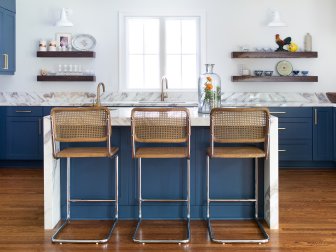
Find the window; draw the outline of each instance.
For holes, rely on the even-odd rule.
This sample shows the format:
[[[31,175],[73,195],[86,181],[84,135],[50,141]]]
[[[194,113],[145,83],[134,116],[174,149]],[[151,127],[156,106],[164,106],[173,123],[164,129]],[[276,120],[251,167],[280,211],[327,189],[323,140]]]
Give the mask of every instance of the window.
[[[161,87],[161,77],[166,76],[169,83],[169,89],[184,89],[186,90],[197,89],[197,79],[200,73],[201,59],[201,48],[200,15],[188,16],[150,16],[120,15],[120,53],[120,88],[123,90],[159,90]]]

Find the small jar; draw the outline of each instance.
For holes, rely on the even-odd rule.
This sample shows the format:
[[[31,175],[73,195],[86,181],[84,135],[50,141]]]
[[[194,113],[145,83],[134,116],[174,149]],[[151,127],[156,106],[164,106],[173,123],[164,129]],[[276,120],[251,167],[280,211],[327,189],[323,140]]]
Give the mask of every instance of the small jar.
[[[39,43],[39,51],[47,51],[47,44],[45,40],[41,40]]]
[[[53,40],[49,42],[49,51],[56,51],[56,43],[57,45],[56,41]]]

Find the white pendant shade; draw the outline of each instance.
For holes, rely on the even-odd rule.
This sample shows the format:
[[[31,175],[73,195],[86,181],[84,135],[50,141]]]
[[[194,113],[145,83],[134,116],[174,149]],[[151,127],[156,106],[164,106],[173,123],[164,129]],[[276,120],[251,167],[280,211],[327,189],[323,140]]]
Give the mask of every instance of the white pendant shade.
[[[274,11],[272,14],[272,19],[270,23],[268,23],[268,26],[271,27],[283,27],[287,26],[286,23],[284,23],[281,19],[279,11]]]
[[[56,26],[63,27],[69,27],[73,26],[73,23],[68,20],[68,14],[69,10],[64,8],[62,8],[60,19],[56,24]]]

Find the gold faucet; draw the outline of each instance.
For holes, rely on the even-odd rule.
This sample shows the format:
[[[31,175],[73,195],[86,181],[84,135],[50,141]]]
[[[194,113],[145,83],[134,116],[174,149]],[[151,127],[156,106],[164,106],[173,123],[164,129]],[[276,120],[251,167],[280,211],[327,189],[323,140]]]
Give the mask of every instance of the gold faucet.
[[[104,82],[103,84],[102,82],[98,84],[97,89],[97,94],[95,106],[101,106],[100,97],[101,99],[100,88],[101,86],[102,88],[103,94],[105,91],[105,87]]]
[[[168,98],[168,92],[167,94],[168,84],[168,80],[166,76],[163,76],[161,80],[161,101],[165,101],[165,98]],[[167,90],[166,91],[166,92],[163,91]],[[164,87],[165,84],[165,89]]]

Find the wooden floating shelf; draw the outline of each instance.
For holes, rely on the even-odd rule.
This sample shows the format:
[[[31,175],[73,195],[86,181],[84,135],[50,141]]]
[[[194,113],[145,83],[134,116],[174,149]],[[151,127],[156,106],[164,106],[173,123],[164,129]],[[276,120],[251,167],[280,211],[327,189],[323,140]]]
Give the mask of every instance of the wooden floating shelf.
[[[76,76],[63,76],[59,75],[53,76],[43,76],[39,75],[41,76],[37,76],[37,81],[49,81],[54,82],[52,81],[57,81],[62,82],[60,81],[78,82],[91,82],[96,81],[96,76],[82,76],[84,75]]]
[[[232,58],[318,58],[318,52],[290,52],[285,51],[281,52],[232,52]]]
[[[53,52],[47,51],[46,52],[42,51],[38,51],[37,53],[37,57],[48,57],[71,58],[95,58],[96,56],[96,52],[90,51],[57,51]]]
[[[318,82],[318,76],[269,76],[271,77],[263,76],[232,76],[232,81],[235,82]]]

